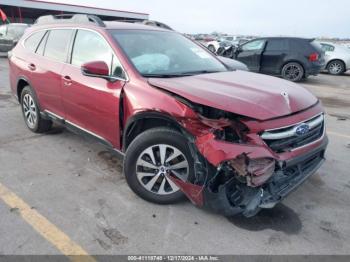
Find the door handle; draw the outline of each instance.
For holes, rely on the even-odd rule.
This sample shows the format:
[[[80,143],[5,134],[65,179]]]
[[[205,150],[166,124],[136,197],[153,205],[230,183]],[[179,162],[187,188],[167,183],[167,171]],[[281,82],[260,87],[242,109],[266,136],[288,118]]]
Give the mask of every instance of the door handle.
[[[32,71],[36,70],[36,66],[32,63],[31,62],[28,66],[28,68]]]
[[[63,82],[65,86],[70,86],[72,84],[72,80],[70,76],[64,76],[63,78]]]

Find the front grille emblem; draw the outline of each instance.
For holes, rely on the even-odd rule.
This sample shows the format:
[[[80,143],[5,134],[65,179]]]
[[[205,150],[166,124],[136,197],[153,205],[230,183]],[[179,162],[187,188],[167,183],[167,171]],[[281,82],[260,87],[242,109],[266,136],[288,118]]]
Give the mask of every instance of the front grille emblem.
[[[304,135],[309,132],[310,128],[308,124],[304,123],[303,123],[299,125],[298,125],[295,130],[295,134],[299,136]]]

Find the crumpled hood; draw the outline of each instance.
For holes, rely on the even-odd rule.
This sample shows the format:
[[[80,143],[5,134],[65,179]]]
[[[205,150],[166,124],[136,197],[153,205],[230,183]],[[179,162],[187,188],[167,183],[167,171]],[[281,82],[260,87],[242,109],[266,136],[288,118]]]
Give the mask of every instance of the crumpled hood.
[[[304,88],[294,83],[275,77],[236,70],[238,71],[216,73],[174,78],[148,78],[149,84],[169,91],[185,98],[193,102],[260,120],[265,120],[291,114],[307,108],[313,105],[317,102],[317,98]]]

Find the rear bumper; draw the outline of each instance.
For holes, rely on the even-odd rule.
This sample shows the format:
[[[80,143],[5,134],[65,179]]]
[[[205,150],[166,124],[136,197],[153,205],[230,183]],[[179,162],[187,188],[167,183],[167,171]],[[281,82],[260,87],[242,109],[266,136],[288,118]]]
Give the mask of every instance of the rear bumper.
[[[280,168],[276,168],[274,173],[268,181],[259,187],[249,187],[245,184],[238,182],[234,176],[223,184],[219,184],[220,176],[214,176],[203,190],[203,206],[209,209],[227,216],[231,216],[240,213],[247,217],[253,216],[262,208],[271,208],[281,201],[312,175],[321,166],[324,161],[324,156],[328,141],[325,135],[320,145],[304,154],[287,160],[283,162]]]
[[[321,71],[325,69],[326,64],[324,63],[313,63],[305,70],[305,74],[306,76],[313,75],[318,75]]]

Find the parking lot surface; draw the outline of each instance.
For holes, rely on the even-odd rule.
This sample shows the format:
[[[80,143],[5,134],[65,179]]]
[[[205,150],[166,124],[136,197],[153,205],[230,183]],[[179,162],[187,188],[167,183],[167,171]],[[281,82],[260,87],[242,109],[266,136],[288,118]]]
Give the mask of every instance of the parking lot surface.
[[[327,153],[327,160],[321,169],[285,200],[273,209],[263,211],[253,218],[236,217],[228,218],[199,209],[187,201],[172,206],[161,206],[149,203],[137,197],[128,187],[122,173],[122,162],[108,152],[103,146],[57,127],[51,132],[45,135],[33,134],[26,127],[18,104],[10,93],[7,59],[3,57],[0,61],[0,242],[0,254],[62,254],[66,247],[77,245],[75,251],[80,248],[90,254],[279,254],[350,254],[350,210],[349,206],[350,190],[350,74],[338,77],[325,74],[310,78],[301,84],[321,99],[327,111],[327,126],[330,142]]]

